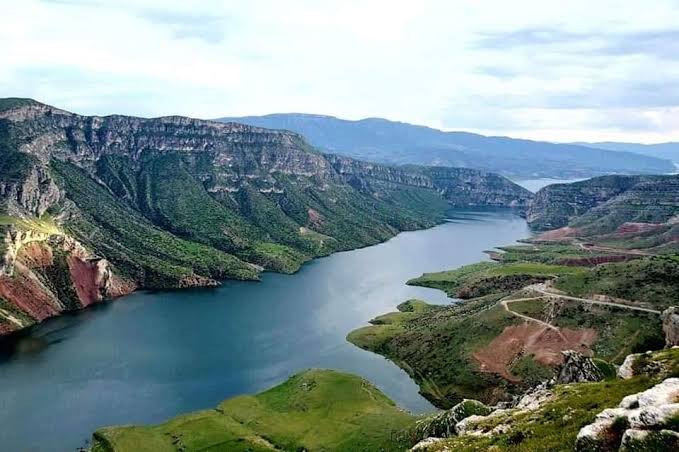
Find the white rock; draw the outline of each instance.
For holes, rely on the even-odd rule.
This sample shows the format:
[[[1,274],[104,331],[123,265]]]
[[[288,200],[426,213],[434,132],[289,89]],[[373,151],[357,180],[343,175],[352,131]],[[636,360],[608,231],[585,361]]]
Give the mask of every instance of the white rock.
[[[661,383],[639,394],[638,401],[639,407],[668,404],[676,402],[679,400],[679,378],[668,378]]]
[[[534,410],[538,408],[545,402],[549,400],[553,397],[553,392],[546,389],[542,389],[524,395],[515,407],[518,410]]]
[[[413,452],[424,452],[428,450],[433,446],[442,441],[443,441],[443,438],[435,438],[431,437],[423,440],[419,442],[409,450]],[[444,447],[441,451],[448,451],[449,449]]]
[[[629,447],[631,441],[641,441],[645,440],[649,433],[649,432],[645,430],[633,429],[627,429],[623,435],[621,443],[621,448]]]
[[[618,369],[617,376],[622,379],[628,379],[634,377],[634,372],[632,367],[636,359],[642,354],[629,354],[625,359],[622,365]]]
[[[675,403],[671,404],[666,404],[658,406],[649,406],[633,410],[628,415],[629,424],[632,429],[657,429],[665,424],[671,417],[679,412],[679,403]]]

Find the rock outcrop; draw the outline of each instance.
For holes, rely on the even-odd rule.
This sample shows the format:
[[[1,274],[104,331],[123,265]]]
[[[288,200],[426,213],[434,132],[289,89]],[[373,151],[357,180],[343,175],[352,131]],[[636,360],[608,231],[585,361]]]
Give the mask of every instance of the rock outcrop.
[[[484,416],[490,414],[492,409],[484,404],[475,400],[466,399],[461,402],[450,409],[442,412],[432,417],[424,419],[418,422],[416,429],[416,436],[421,439],[434,438],[445,438],[453,436],[457,434],[456,426],[463,420],[471,416]]]
[[[679,414],[679,378],[669,378],[654,387],[643,392],[625,397],[620,403],[618,407],[604,410],[598,415],[593,423],[582,428],[578,434],[576,441],[576,451],[613,450],[667,450],[677,450],[672,448],[662,449],[650,449],[643,445],[647,442],[658,440],[668,441],[678,447],[679,443],[677,434],[668,428],[677,428],[673,423]]]
[[[670,307],[662,313],[663,329],[665,334],[666,346],[667,347],[679,346],[679,307]]]
[[[603,374],[595,364],[592,359],[576,351],[571,350],[561,351],[564,358],[564,362],[560,368],[556,380],[556,384],[562,384],[599,381],[603,379]]]
[[[632,234],[642,233],[652,230],[658,234],[662,233],[661,229],[671,229],[672,220],[679,212],[679,175],[657,176],[616,176],[604,176],[569,184],[556,184],[545,187],[537,192],[527,212],[527,220],[530,226],[539,230],[549,230],[571,226],[571,231],[576,230],[579,236],[605,233]]]

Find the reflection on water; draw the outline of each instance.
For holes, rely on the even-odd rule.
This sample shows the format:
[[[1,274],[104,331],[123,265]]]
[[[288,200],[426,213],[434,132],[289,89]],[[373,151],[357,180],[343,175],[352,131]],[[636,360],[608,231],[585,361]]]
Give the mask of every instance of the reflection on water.
[[[257,392],[283,381],[294,372],[312,367],[336,369],[356,373],[370,380],[401,406],[418,413],[434,409],[420,394],[405,372],[384,358],[354,347],[345,340],[347,333],[409,298],[421,298],[434,303],[450,303],[443,292],[404,285],[405,281],[422,273],[447,269],[486,258],[482,251],[529,235],[524,221],[508,210],[452,211],[449,222],[428,230],[404,233],[383,244],[311,261],[296,275],[265,274],[262,283],[227,281],[221,288],[162,292],[139,292],[92,309],[54,319],[2,344],[0,367],[0,443],[3,450],[72,450],[84,443],[94,429],[110,424],[159,422],[181,412],[215,406],[220,400],[237,394]]]

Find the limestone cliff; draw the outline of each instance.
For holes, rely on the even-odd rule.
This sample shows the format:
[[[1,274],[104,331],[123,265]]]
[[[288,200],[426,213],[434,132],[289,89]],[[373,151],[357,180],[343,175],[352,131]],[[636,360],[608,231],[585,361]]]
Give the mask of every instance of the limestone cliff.
[[[35,321],[139,287],[162,288],[215,285],[224,278],[257,279],[262,269],[294,273],[308,259],[338,251],[379,243],[402,231],[432,226],[443,220],[448,206],[527,206],[531,193],[499,176],[469,169],[384,166],[318,153],[299,134],[232,123],[220,123],[175,116],[151,119],[122,116],[85,117],[27,99],[0,99],[0,233],[9,238],[1,251],[6,275],[12,274],[0,299],[7,312],[23,313]],[[27,252],[35,252],[36,247],[23,246],[35,239],[54,256],[60,255],[58,263],[33,267]],[[35,294],[36,306],[24,304],[18,292]],[[5,319],[5,328],[13,329],[19,324]],[[45,221],[53,222],[54,230],[44,231]],[[38,275],[48,267],[50,276]]]

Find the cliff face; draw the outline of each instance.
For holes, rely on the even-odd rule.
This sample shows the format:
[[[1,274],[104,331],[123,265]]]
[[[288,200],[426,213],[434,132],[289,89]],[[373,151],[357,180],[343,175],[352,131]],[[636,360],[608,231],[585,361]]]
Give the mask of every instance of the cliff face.
[[[532,227],[539,230],[555,229],[569,226],[579,229],[581,233],[587,235],[613,232],[622,227],[621,232],[625,232],[631,228],[633,224],[664,224],[673,221],[674,216],[679,215],[679,175],[670,176],[604,176],[570,184],[556,184],[545,187],[536,194],[527,214],[527,220]]]
[[[496,174],[464,168],[407,166],[403,167],[391,167],[352,159],[332,154],[329,159],[334,169],[345,179],[350,182],[354,181],[367,189],[383,187],[395,188],[400,185],[423,188],[436,191],[442,197],[452,205],[457,206],[479,205],[523,207],[527,206],[532,198],[532,194],[526,191],[516,191],[516,185],[507,179]]]
[[[21,99],[0,99],[0,232],[8,238],[1,251],[6,279],[0,282],[0,321],[5,331],[129,291],[135,287],[166,288],[217,284],[223,278],[256,279],[263,269],[292,273],[307,259],[384,241],[400,231],[432,226],[443,219],[447,206],[526,206],[532,194],[501,177],[479,171],[448,168],[391,167],[320,154],[295,133],[231,123],[221,123],[178,117],[147,119],[122,116],[84,117],[33,101]],[[31,254],[38,246],[46,264],[35,266]],[[36,237],[37,246],[21,243],[28,237]]]

